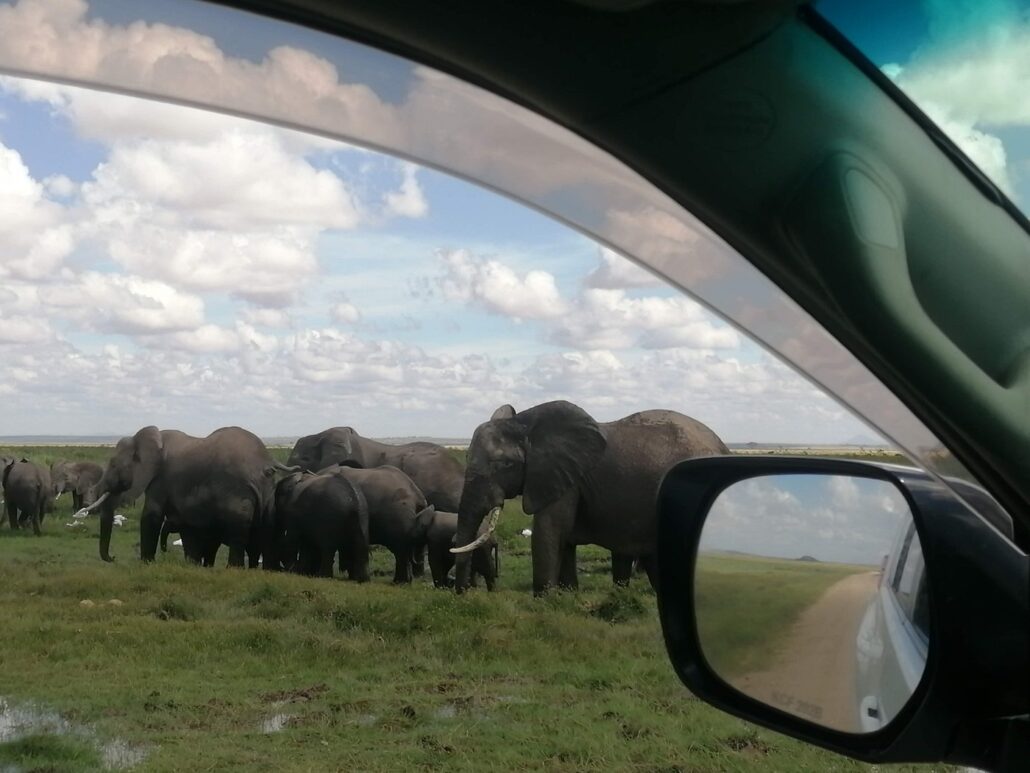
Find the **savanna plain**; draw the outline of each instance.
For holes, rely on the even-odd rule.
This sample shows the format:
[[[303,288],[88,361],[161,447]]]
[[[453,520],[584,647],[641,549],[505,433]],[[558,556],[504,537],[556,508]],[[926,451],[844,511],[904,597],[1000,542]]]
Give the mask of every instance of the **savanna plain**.
[[[71,529],[71,504],[65,496],[45,519],[43,536],[0,530],[0,771],[89,771],[107,768],[158,771],[259,769],[292,771],[361,770],[855,771],[876,769],[749,725],[707,706],[683,689],[666,659],[653,593],[642,576],[627,589],[612,588],[608,552],[586,547],[579,549],[580,590],[532,598],[529,540],[520,534],[532,521],[511,501],[500,522],[500,591],[473,590],[463,597],[432,588],[427,574],[408,587],[393,586],[390,554],[375,549],[370,584],[225,568],[204,569],[188,565],[174,546],[151,566],[138,561],[138,506],[120,510],[129,518],[113,537],[114,564],[99,561],[97,519]],[[726,613],[717,623],[746,647],[750,623],[776,594],[744,597],[738,584],[762,569],[751,565],[747,573],[727,572],[704,603]],[[770,567],[770,581],[790,591],[765,629],[770,649],[822,587],[781,567]],[[78,447],[0,448],[0,453],[47,463],[57,459],[106,461],[110,448]],[[888,770],[931,770],[927,766],[892,767]],[[289,449],[274,449],[283,460]]]

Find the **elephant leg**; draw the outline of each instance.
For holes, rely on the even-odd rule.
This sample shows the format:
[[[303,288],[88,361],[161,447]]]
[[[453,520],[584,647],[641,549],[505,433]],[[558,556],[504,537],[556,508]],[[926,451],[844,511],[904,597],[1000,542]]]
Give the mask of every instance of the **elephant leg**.
[[[533,591],[536,596],[542,595],[549,589],[557,586],[559,577],[560,557],[559,535],[550,533],[551,530],[535,525],[531,538],[531,548],[533,571]]]
[[[490,546],[482,546],[474,552],[472,559],[474,572],[483,576],[486,586],[488,592],[492,592],[495,587],[495,577]]]
[[[370,578],[369,569],[369,555],[367,547],[363,550],[359,547],[350,546],[347,548],[348,558],[347,562],[349,579],[355,582],[360,583],[368,582]]]
[[[324,549],[319,552],[317,573],[319,577],[333,578],[333,564],[335,556],[335,551]]]
[[[222,542],[221,537],[215,530],[203,530],[201,542],[203,556],[202,557],[203,565],[209,567],[213,567],[217,558],[217,554]]]
[[[577,490],[572,489],[558,500],[535,515],[531,541],[533,572],[533,593],[538,596],[557,586],[575,588],[577,584],[575,574],[575,546],[568,541],[573,531],[579,495]]]
[[[8,500],[5,504],[11,531],[19,529],[18,524],[17,511],[13,504]]]
[[[425,570],[425,545],[421,544],[412,549],[411,562],[411,573],[413,578],[420,578],[424,576]]]
[[[44,504],[41,502],[38,506],[32,513],[31,521],[34,534],[37,536],[41,536],[41,523],[43,516]]]
[[[409,547],[405,547],[394,552],[395,562],[395,572],[393,582],[396,584],[410,584],[412,581],[412,559],[411,552]]]
[[[203,559],[203,551],[200,542],[200,538],[195,529],[191,527],[184,526],[180,528],[180,535],[183,542],[183,550],[186,560],[193,564],[200,564]]]
[[[578,580],[576,560],[576,544],[567,544],[561,547],[561,559],[558,583],[560,588],[568,590],[578,590]]]
[[[76,491],[72,491],[72,495],[73,513],[81,510],[84,505],[84,496]]]
[[[611,555],[612,567],[612,575],[614,584],[618,586],[628,586],[632,575],[634,559],[632,556],[613,551]]]
[[[245,564],[245,546],[239,543],[235,543],[229,545],[229,552],[228,567],[244,568]]]
[[[438,549],[430,549],[429,554],[429,564],[434,586],[436,588],[441,588],[448,587],[448,574],[454,561],[448,562]]]
[[[655,555],[639,557],[638,564],[645,570],[652,589],[657,592],[658,586],[658,569],[656,557]]]
[[[166,524],[161,508],[157,503],[147,499],[140,520],[140,559],[145,562],[151,562],[155,559],[158,539],[159,535],[162,531],[162,523]]]

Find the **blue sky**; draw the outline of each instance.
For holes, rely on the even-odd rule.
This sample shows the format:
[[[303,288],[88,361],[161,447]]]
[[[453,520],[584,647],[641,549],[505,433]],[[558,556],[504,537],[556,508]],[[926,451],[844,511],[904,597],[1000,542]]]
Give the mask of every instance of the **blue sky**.
[[[711,425],[728,442],[832,443],[874,439],[867,428],[727,325],[631,263],[534,210],[439,172],[325,139],[203,111],[39,82],[6,79],[0,86],[0,190],[8,204],[0,215],[0,354],[9,376],[0,386],[0,434],[118,434],[152,423],[200,434],[231,423],[268,435],[296,435],[347,422],[372,436],[466,436],[503,401],[522,408],[550,399],[571,399],[603,421],[657,406],[679,410]],[[419,106],[447,92],[426,90],[432,77],[395,57],[304,30],[186,0],[148,4],[122,0],[23,0],[0,4],[0,34],[31,51],[34,41],[73,76],[100,80],[128,70],[181,89],[232,88],[257,112],[295,100],[285,112],[336,108],[385,133],[418,128]],[[1009,154],[985,159],[1020,201],[1028,176],[1027,123],[1018,115],[992,113],[981,122],[970,105],[937,105],[956,130]],[[926,68],[948,65],[948,52],[924,51],[921,35],[934,26],[918,15],[893,15],[888,37],[861,32],[881,65],[899,64],[902,88],[927,89]],[[561,160],[529,157],[517,167],[551,196],[561,197]],[[450,117],[456,147],[463,152],[462,116]],[[147,24],[127,29],[144,8]]]

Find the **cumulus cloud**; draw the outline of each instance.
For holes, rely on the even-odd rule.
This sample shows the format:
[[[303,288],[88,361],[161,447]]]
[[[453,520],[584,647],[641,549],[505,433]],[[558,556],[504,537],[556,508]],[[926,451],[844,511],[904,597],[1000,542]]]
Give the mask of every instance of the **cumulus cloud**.
[[[637,345],[656,349],[680,346],[692,346],[704,349],[737,347],[741,341],[734,330],[720,323],[694,301],[680,295],[665,297],[656,296],[632,297],[623,290],[587,289],[582,294],[573,312],[560,319],[553,333],[555,342],[570,346],[591,349],[620,349]]]
[[[554,318],[566,312],[567,306],[560,296],[553,274],[535,269],[520,275],[500,260],[481,258],[464,249],[437,252],[444,267],[444,274],[437,279],[440,290],[447,299],[478,306],[490,312],[521,320]]]
[[[907,62],[886,64],[883,69],[985,173],[1006,191],[1012,192],[1011,173],[1004,143],[991,130],[995,128],[1030,129],[1030,105],[1027,100],[1013,97],[1030,91],[1030,15],[1013,8],[1006,10],[1003,5],[989,9],[978,6],[964,7],[931,6],[931,37]],[[947,14],[957,10],[958,16],[946,18]]]
[[[15,150],[0,144],[0,277],[40,279],[52,275],[73,249],[72,226],[66,220],[68,213],[59,205],[47,198],[45,186],[33,178],[19,153]]]
[[[165,283],[129,276],[87,272],[73,280],[47,288],[45,300],[48,307],[89,330],[135,335],[198,329],[204,322],[204,303],[198,296],[181,292]]]
[[[414,164],[406,163],[402,165],[403,178],[398,190],[385,194],[384,199],[385,211],[387,215],[397,215],[412,218],[422,218],[429,212],[429,206],[417,179],[417,168]]]
[[[637,287],[660,286],[662,282],[648,271],[608,248],[603,247],[599,249],[599,265],[585,278],[584,283],[587,287],[607,289],[621,289]]]
[[[0,7],[0,36],[7,42],[0,54],[0,63],[17,72],[28,62],[43,73],[167,95],[209,105],[331,127],[333,123],[389,138],[401,130],[393,108],[379,99],[372,90],[361,84],[343,82],[332,63],[307,51],[287,46],[274,47],[258,62],[226,55],[212,38],[181,27],[140,21],[123,27],[90,17],[86,0],[21,0],[13,5]],[[92,125],[107,137],[110,131],[126,132],[116,127],[119,122],[91,114]],[[176,129],[152,124],[147,129],[158,136]]]

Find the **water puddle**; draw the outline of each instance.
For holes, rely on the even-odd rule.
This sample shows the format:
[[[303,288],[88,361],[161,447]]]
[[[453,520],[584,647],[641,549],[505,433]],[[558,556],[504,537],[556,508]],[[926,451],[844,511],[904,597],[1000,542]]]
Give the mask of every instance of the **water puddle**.
[[[287,725],[296,715],[285,713],[278,713],[263,720],[261,726],[262,732],[266,734],[274,733],[282,731]]]
[[[14,704],[0,696],[0,743],[15,741],[31,735],[52,735],[74,737],[90,743],[100,754],[106,770],[123,770],[132,768],[145,760],[150,750],[144,746],[134,745],[120,738],[105,740],[100,738],[95,730],[89,726],[70,722],[58,713],[30,703]]]
[[[456,717],[458,712],[458,709],[456,705],[452,703],[446,703],[436,709],[433,714],[434,717],[440,719],[452,719]]]

